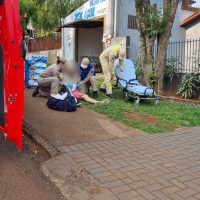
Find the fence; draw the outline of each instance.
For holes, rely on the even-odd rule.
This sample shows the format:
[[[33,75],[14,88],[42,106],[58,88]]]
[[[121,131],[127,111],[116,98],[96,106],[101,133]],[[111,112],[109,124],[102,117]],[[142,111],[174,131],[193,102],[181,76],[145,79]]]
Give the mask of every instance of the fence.
[[[167,56],[167,60],[173,59],[177,61],[173,63],[175,66],[175,71],[178,73],[191,73],[193,72],[200,73],[200,39],[192,39],[194,40],[189,40],[170,42],[168,45]],[[139,60],[138,59],[140,60],[140,48],[137,46],[131,48],[132,55],[131,59],[133,59],[135,63]],[[157,49],[157,45],[155,45],[154,48],[154,62],[156,62]],[[166,63],[167,64],[170,62]]]
[[[56,49],[60,49],[61,47],[61,36],[60,34],[55,36],[50,36],[38,38],[31,40],[29,40],[28,45],[28,51],[30,52],[43,51]]]
[[[169,61],[173,59],[174,61],[173,65],[174,65],[176,73],[200,73],[200,39],[190,39],[192,40],[177,41],[173,42],[169,42],[168,46],[167,55],[167,61]],[[154,56],[156,62],[157,49],[157,45],[155,45],[154,48]],[[169,62],[166,63],[169,64]]]
[[[176,64],[175,62],[176,72],[179,73],[191,73],[195,72],[200,73],[200,39],[195,39],[191,40],[187,40],[183,41],[171,42],[168,44],[167,59],[176,58],[177,60]]]

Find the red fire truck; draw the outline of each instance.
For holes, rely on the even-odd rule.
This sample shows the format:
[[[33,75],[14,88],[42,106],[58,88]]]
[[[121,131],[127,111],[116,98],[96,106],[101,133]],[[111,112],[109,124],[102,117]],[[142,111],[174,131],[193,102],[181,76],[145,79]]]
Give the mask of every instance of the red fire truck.
[[[7,139],[13,141],[20,150],[22,150],[22,124],[24,109],[24,62],[22,56],[23,50],[22,33],[20,25],[19,6],[18,0],[0,0],[0,132],[4,134]]]

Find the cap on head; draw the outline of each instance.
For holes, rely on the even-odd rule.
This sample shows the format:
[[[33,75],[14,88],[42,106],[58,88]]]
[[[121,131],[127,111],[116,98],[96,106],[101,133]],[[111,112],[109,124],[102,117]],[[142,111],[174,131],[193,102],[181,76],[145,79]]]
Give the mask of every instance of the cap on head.
[[[83,58],[83,59],[81,63],[81,67],[85,69],[87,68],[90,62],[88,58],[87,57]]]
[[[120,60],[124,60],[126,53],[125,49],[124,48],[120,48],[119,51],[119,58]]]
[[[58,58],[57,56],[58,61],[62,62],[64,65],[66,63],[66,59],[63,57],[58,56]]]

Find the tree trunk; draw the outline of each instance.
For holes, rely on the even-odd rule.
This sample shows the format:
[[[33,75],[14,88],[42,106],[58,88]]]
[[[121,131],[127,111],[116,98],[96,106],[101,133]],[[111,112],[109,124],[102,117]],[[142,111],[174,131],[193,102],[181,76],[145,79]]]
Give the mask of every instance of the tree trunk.
[[[157,12],[157,9],[155,9],[155,6],[151,6],[150,1],[151,0],[135,0],[136,5],[136,9],[139,28],[141,45],[140,47],[142,57],[144,72],[144,78],[146,82],[150,71],[152,70],[152,68],[154,60],[154,54],[153,50],[154,42],[156,38],[149,38],[148,33],[147,35],[148,25],[145,19],[145,17],[146,13],[150,10],[153,12]],[[163,0],[163,6],[164,14],[168,14],[165,16],[167,17],[166,22],[163,33],[154,37],[158,37],[157,38],[158,43],[156,67],[156,71],[158,76],[158,91],[161,95],[163,91],[163,82],[165,65],[166,61],[167,49],[172,27],[174,20],[179,0]]]
[[[140,33],[140,37],[141,45],[140,44],[141,59],[143,64],[144,76],[144,80],[146,84],[148,84],[147,77],[148,79],[148,75],[152,69],[153,55],[153,42],[154,40],[148,38],[147,33],[147,26],[144,16],[145,18],[145,13],[146,13],[149,8],[150,10],[151,5],[150,4],[150,0],[146,0],[140,1],[142,0],[136,0],[136,9],[138,21],[139,29]]]
[[[153,69],[153,59],[154,55],[153,54],[153,50],[154,40],[146,39],[147,43],[146,44],[146,62],[144,68],[144,72],[145,76],[144,77],[147,84],[149,87],[148,81],[148,77],[150,73]]]
[[[159,94],[163,94],[163,86],[164,72],[166,61],[167,49],[168,43],[168,39],[166,38],[163,40],[158,40],[157,58],[156,63],[156,72],[158,76],[158,92]]]
[[[167,19],[167,23],[165,27],[164,31],[162,34],[158,35],[157,39],[158,43],[157,52],[156,70],[158,77],[158,92],[159,94],[163,94],[163,87],[164,71],[166,64],[167,54],[168,44],[171,34],[172,27],[173,25],[176,12],[179,1],[180,0],[164,0],[164,10],[169,10],[170,12]]]

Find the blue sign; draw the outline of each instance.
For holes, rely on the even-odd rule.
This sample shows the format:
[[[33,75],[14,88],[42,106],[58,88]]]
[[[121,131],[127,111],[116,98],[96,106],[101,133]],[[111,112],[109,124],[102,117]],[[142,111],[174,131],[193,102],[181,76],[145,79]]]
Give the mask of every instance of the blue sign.
[[[90,0],[90,5],[91,7],[96,5],[100,3],[102,3],[107,0]]]
[[[32,55],[26,60],[25,69],[25,84],[26,88],[36,88],[38,86],[37,79],[38,79],[40,74],[46,69],[47,65],[47,58],[46,56],[36,55]]]
[[[92,7],[92,8],[85,10],[83,14],[83,11],[76,13],[75,14],[75,21],[84,20],[82,19],[87,19],[95,17],[95,7]]]
[[[80,10],[75,13],[75,21],[78,21],[92,18],[96,17],[95,14],[96,10],[100,7],[102,7],[99,4],[103,3],[108,0],[91,0],[87,3],[89,3],[88,6],[89,7],[84,10]]]

